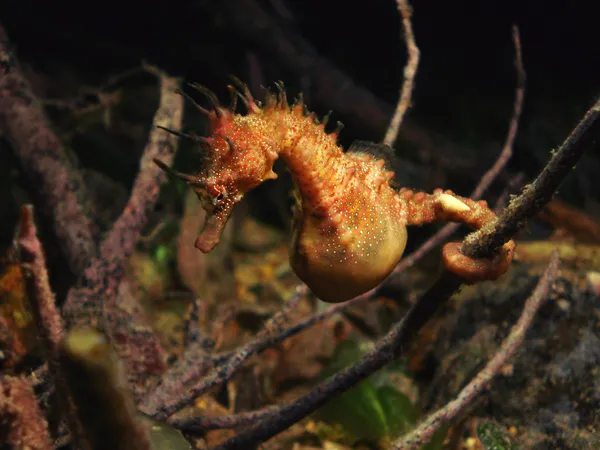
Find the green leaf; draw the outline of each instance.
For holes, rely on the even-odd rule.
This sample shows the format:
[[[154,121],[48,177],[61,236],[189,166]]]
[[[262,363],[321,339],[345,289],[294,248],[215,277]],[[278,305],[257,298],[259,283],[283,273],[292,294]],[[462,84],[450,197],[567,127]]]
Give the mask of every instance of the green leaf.
[[[168,247],[164,245],[161,245],[155,249],[154,256],[154,258],[159,265],[161,265],[165,264],[169,261],[170,251]]]
[[[347,433],[357,438],[362,438],[376,440],[389,434],[389,430],[385,413],[377,397],[377,392],[373,385],[369,380],[365,380],[357,386],[342,394],[326,404],[316,412],[316,417],[328,423],[341,425]]]
[[[137,417],[148,429],[149,438],[152,446],[152,450],[192,450],[192,446],[184,437],[181,432],[166,423],[158,421],[138,411]]]
[[[335,398],[318,410],[315,414],[317,418],[327,423],[341,425],[347,434],[360,439],[378,440],[387,437],[393,437],[397,436],[413,427],[417,419],[417,412],[407,396],[396,389],[390,384],[381,384],[382,377],[370,377],[353,388]],[[358,343],[350,340],[346,340],[338,344],[324,376],[329,376],[343,369],[356,361],[363,353]]]
[[[481,443],[484,450],[522,450],[522,448],[503,427],[503,426],[496,422],[489,420],[480,420],[476,428],[477,436]]]
[[[430,441],[421,448],[421,450],[442,450],[444,441],[446,437],[448,430],[448,426],[442,426],[439,430],[434,433]]]
[[[417,418],[417,411],[406,395],[389,385],[385,385],[377,389],[377,397],[384,412],[388,430],[388,435],[393,436],[397,436],[408,431],[415,425]]]

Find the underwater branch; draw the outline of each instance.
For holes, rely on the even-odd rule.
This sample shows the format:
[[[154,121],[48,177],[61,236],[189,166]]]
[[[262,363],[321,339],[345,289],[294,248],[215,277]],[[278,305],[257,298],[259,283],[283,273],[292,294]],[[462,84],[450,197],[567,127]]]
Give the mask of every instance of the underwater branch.
[[[80,276],[96,251],[92,230],[92,222],[84,206],[86,193],[82,175],[74,165],[57,135],[53,132],[41,105],[21,71],[12,50],[4,27],[0,23],[0,131],[9,141],[27,179],[29,191],[45,218],[51,224],[71,271],[76,275]]]
[[[550,261],[544,273],[540,279],[534,291],[526,301],[521,315],[509,334],[503,342],[498,351],[488,363],[455,398],[445,406],[429,416],[414,430],[394,443],[392,450],[414,450],[426,444],[437,430],[457,417],[476,397],[500,371],[505,364],[510,360],[522,343],[529,328],[538,310],[546,299],[553,283],[557,276],[559,265],[559,250],[554,250],[551,256]]]

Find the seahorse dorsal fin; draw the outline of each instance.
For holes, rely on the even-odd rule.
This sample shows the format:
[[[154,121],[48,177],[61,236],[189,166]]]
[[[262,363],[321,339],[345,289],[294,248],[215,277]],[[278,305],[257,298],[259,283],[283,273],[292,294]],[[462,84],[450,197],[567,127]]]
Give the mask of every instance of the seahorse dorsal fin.
[[[391,171],[395,174],[399,173],[402,167],[402,163],[395,153],[393,148],[385,144],[376,143],[368,141],[355,140],[349,148],[347,152],[350,153],[362,153],[371,155],[377,159],[384,161],[384,166],[387,171]],[[395,179],[391,182],[394,183]]]

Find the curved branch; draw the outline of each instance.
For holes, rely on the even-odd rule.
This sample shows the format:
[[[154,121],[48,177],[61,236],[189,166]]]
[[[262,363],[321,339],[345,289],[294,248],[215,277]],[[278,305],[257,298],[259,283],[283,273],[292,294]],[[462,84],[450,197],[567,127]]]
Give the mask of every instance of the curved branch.
[[[586,150],[592,145],[594,140],[600,138],[600,100],[599,98],[556,152],[554,151],[551,159],[533,183],[525,187],[522,193],[511,201],[508,206],[499,217],[497,221],[467,236],[462,247],[462,252],[466,255],[473,258],[480,258],[494,253],[526,226],[527,220],[535,216],[553,197],[558,187],[573,168]]]
[[[514,354],[523,341],[537,311],[547,297],[551,287],[558,273],[559,261],[559,251],[555,249],[550,258],[550,262],[532,294],[525,303],[521,316],[505,340],[496,354],[488,363],[471,381],[466,387],[462,389],[455,399],[428,417],[414,430],[394,443],[392,450],[412,450],[420,448],[428,442],[435,432],[458,416],[486,386]]]
[[[96,252],[92,231],[92,222],[82,204],[85,197],[85,185],[81,174],[73,164],[57,135],[52,131],[41,105],[31,89],[28,82],[19,69],[17,61],[11,50],[7,34],[0,23],[0,129],[8,138],[28,180],[30,193],[52,227],[72,272],[77,275],[81,275],[90,260]]]

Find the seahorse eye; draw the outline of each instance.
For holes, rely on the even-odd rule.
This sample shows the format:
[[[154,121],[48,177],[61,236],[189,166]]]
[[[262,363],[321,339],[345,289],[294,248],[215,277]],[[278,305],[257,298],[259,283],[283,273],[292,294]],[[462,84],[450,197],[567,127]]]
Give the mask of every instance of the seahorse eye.
[[[217,208],[224,205],[226,203],[230,203],[234,204],[241,200],[243,194],[238,193],[230,188],[223,186],[219,186],[214,189],[210,192],[207,192],[203,202],[208,203],[209,207],[213,208]]]

